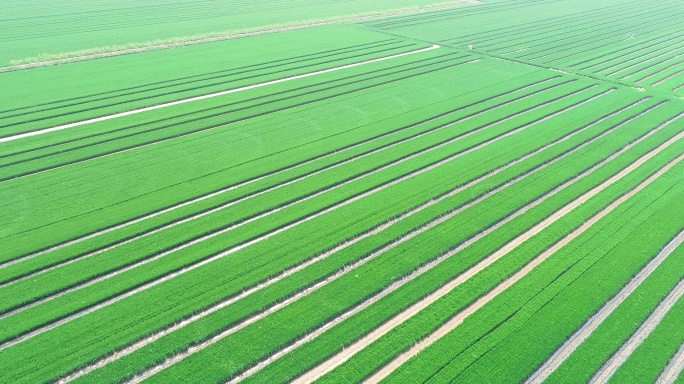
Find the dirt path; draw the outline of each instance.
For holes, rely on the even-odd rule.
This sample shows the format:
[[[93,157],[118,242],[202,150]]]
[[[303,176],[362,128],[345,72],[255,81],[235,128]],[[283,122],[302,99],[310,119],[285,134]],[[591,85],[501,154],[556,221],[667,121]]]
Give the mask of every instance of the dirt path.
[[[684,240],[684,231],[682,231],[669,243],[616,295],[609,301],[594,315],[584,324],[526,381],[526,384],[539,384],[546,380],[594,331],[618,306],[638,288],[641,284]]]
[[[622,345],[618,351],[601,367],[590,381],[590,383],[606,383],[612,377],[615,372],[631,355],[636,349],[651,333],[674,305],[684,294],[684,278],[677,285],[658,306],[646,320],[629,339],[626,343]],[[684,158],[684,154],[678,158],[680,159]]]
[[[582,102],[563,109],[536,121],[522,126],[483,142],[464,151],[454,154],[431,165],[409,173],[388,183],[381,185],[363,193],[333,205],[319,212],[293,222],[276,230],[272,231],[199,262],[189,265],[169,274],[150,281],[136,288],[113,297],[93,306],[74,313],[55,322],[45,325],[0,345],[0,351],[10,347],[81,317],[189,272],[239,251],[319,217],[414,177],[437,168],[460,157],[476,151],[488,145],[525,130],[532,126],[579,107],[613,91],[609,90],[591,97]],[[253,217],[224,229],[201,237],[149,258],[100,276],[0,315],[0,319],[4,319],[57,298],[61,297],[103,281],[167,256],[177,251],[227,232],[232,229],[279,211],[287,207],[281,207]],[[309,199],[353,182],[372,173],[376,173],[395,165],[408,161],[425,153],[450,144],[463,138],[473,135],[482,130],[511,119],[516,115],[527,113],[558,100],[543,103],[537,107],[519,113],[469,132],[448,141],[413,154],[337,185],[324,191],[319,192],[306,198]],[[589,87],[582,90],[576,91],[563,97],[567,98],[593,88]]]
[[[657,384],[673,384],[677,379],[684,368],[684,343],[672,358],[664,370],[661,374],[656,381]]]
[[[0,67],[0,73],[76,62],[157,50],[173,48],[248,37],[317,27],[335,24],[354,23],[376,20],[391,17],[403,16],[476,5],[484,3],[478,0],[459,0],[417,8],[409,8],[383,11],[345,17],[335,17],[328,20],[295,22],[291,25],[270,25],[242,31],[229,31],[225,33],[216,33],[216,36],[206,37],[196,37],[192,36],[168,39],[168,41],[145,43],[142,47],[116,49],[116,47],[109,51],[89,54],[79,54],[75,52],[73,57],[59,58],[52,60],[41,61]],[[71,53],[64,53],[63,56]],[[175,41],[181,39],[183,41]]]
[[[383,57],[333,68],[308,73],[270,81],[200,96],[175,101],[156,105],[139,109],[114,114],[77,122],[54,127],[1,138],[0,143],[8,142],[58,131],[98,122],[110,120],[122,117],[179,105],[245,91],[305,78],[338,71],[384,61],[406,56],[422,53],[440,48],[439,44],[426,48]]]
[[[400,280],[394,283],[379,293],[328,323],[322,326],[283,349],[267,358],[230,381],[232,383],[237,383],[251,376],[270,364],[286,355],[293,350],[309,342],[343,321],[368,307],[398,289],[402,286],[440,264],[445,260],[453,256],[512,220],[518,217],[570,185],[585,177],[633,146],[649,137],[667,124],[653,130],[638,140],[590,168],[581,174],[559,186],[538,199],[521,208],[500,222],[471,238],[451,251],[439,257]],[[628,120],[619,126],[627,124]]]
[[[614,116],[643,102],[642,100],[610,114],[594,123],[561,138],[505,165],[452,190],[445,194],[429,201],[395,218],[340,245],[329,251],[293,268],[287,270],[281,274],[244,292],[237,297],[231,298],[205,310],[178,324],[156,333],[130,346],[100,360],[62,379],[60,383],[66,383],[93,371],[141,348],[179,329],[227,306],[275,283],[362,240],[382,232],[393,225],[473,186],[560,143],[564,142],[584,131]],[[486,197],[543,169],[601,139],[635,118],[610,129],[570,151],[514,179],[482,197],[472,201],[462,208],[456,210],[433,222],[394,241],[388,246],[379,250],[325,279],[325,284],[315,284],[316,289],[298,293],[287,301],[286,306],[302,298],[366,263],[372,259],[425,231],[430,227],[442,222],[465,209],[473,206]],[[253,316],[249,319],[230,328],[211,338],[208,343],[195,346],[193,353],[222,339],[284,307],[283,305],[277,304]],[[175,357],[162,365],[167,367],[181,359]]]
[[[562,208],[468,270],[423,299],[408,308],[369,334],[350,345],[340,352],[297,379],[294,383],[306,383],[314,381],[341,365],[369,345],[377,340],[465,282],[490,265],[499,260],[516,248],[573,210],[630,173],[650,159],[684,137],[684,131],[661,145],[601,184]],[[525,276],[538,265],[553,255],[556,251],[581,234],[598,220],[608,214],[623,202],[654,181],[660,176],[684,158],[684,154],[670,163],[630,192],[617,200],[529,263],[519,271],[455,316],[435,331],[396,358],[369,378],[367,383],[375,383],[385,378],[410,359],[454,329],[473,313],[484,306],[506,289]]]

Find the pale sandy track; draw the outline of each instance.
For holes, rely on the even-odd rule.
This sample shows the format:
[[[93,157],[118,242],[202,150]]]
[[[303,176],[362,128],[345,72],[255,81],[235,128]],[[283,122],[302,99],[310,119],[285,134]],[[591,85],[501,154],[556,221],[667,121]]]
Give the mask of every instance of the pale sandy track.
[[[476,151],[490,144],[524,131],[530,127],[579,107],[613,91],[612,89],[594,96],[535,121],[483,142],[464,151],[457,153],[427,167],[415,171],[349,199],[343,201],[321,211],[239,245],[203,260],[151,281],[131,290],[115,296],[98,304],[76,312],[57,321],[43,326],[4,343],[0,345],[0,351],[81,317],[153,287],[241,250],[266,240],[270,237],[276,235],[359,200],[421,174],[437,168],[460,157]],[[6,318],[26,310],[105,280],[168,255],[172,251],[168,251],[118,270],[98,277],[81,284],[5,313],[0,318]],[[212,234],[185,244],[182,248],[207,240],[208,236],[213,237],[217,234]],[[595,86],[591,86],[564,96],[566,98],[587,91]],[[512,119],[514,115],[510,117],[487,125],[494,125]],[[420,154],[416,153],[401,160],[406,161]],[[462,138],[473,134],[477,132],[472,131],[459,137]],[[542,107],[541,106],[525,111],[525,113]],[[439,146],[447,145],[446,141]],[[256,217],[248,220],[254,221]],[[437,146],[429,149],[434,150]]]
[[[82,236],[37,252],[32,253],[13,260],[0,263],[0,269],[23,262],[48,253],[124,228],[159,216],[193,204],[219,196],[226,193],[266,179],[270,177],[276,176],[330,157],[355,149],[359,147],[421,125],[425,124],[461,111],[461,108],[451,112],[399,130],[350,146],[335,152],[316,157],[300,163],[287,167],[275,172],[259,176],[255,178],[226,187],[219,190],[163,209],[123,223]],[[547,79],[506,93],[495,97],[489,100],[494,100],[498,98],[510,95],[549,81],[554,79]],[[501,107],[511,104],[521,99],[518,99],[500,104]],[[332,168],[330,167],[325,167],[320,170]]]
[[[684,343],[682,345],[669,362],[662,373],[661,373],[656,381],[657,384],[673,384],[677,380],[681,373],[684,368]]]
[[[562,208],[468,270],[423,299],[407,308],[384,324],[297,379],[294,383],[305,383],[314,381],[341,365],[369,345],[452,291],[457,287],[509,253],[513,250],[611,185],[626,176],[647,161],[676,142],[684,136],[682,132],[639,159],[612,177]],[[454,329],[473,313],[484,306],[506,289],[524,277],[539,264],[550,257],[559,249],[582,233],[596,221],[606,215],[627,199],[648,185],[680,161],[683,156],[670,163],[630,192],[614,202],[594,217],[533,260],[515,274],[459,313],[438,329],[397,357],[369,378],[367,383],[375,383],[385,378],[410,359]]]
[[[543,382],[583,343],[604,320],[628,297],[638,288],[641,284],[684,240],[684,231],[682,231],[669,243],[629,282],[595,314],[586,322],[545,362],[539,367],[535,373],[529,377],[525,384],[538,384]]]
[[[681,70],[677,72],[662,79],[658,81],[653,83],[652,86],[658,86],[669,80],[678,76],[684,73],[684,70]]]
[[[549,148],[566,141],[580,133],[608,119],[645,101],[644,99],[612,113],[580,130],[574,132],[541,148],[471,181],[439,197],[429,201],[377,227],[339,245],[331,250],[304,263],[287,270],[279,275],[249,289],[237,296],[224,301],[197,314],[188,319],[154,334],[108,356],[63,378],[58,382],[63,383],[70,382],[108,364],[134,352],[171,333],[210,314],[222,309],[303,269],[359,242],[364,239],[382,232],[393,225],[426,209],[454,195],[542,152]],[[528,172],[487,194],[488,196],[541,170],[601,139],[640,115],[610,129],[563,155]],[[242,329],[284,306],[279,304],[262,311],[249,319],[228,329],[213,337],[205,347]],[[387,249],[376,252],[330,277],[325,279],[326,285],[381,254]],[[414,235],[410,233],[392,243],[391,248],[427,230],[423,228],[416,231]],[[306,292],[302,292],[295,294],[298,300],[314,291],[307,288]],[[457,209],[458,212],[475,205],[477,201],[470,201],[466,207]],[[200,350],[202,346],[195,346],[193,353]],[[287,306],[295,301],[291,299],[287,300]],[[450,212],[447,217],[453,217],[456,213]],[[320,289],[324,285],[316,284],[316,289]],[[173,363],[181,360],[178,358],[173,358]],[[440,218],[437,222],[444,222]],[[427,226],[434,226],[428,222]],[[165,368],[171,364],[164,364]]]
[[[630,338],[619,349],[596,373],[589,382],[592,383],[606,383],[620,366],[627,360],[636,349],[651,333],[674,305],[684,294],[684,278],[677,285],[666,297]],[[680,155],[679,160],[683,159],[684,155]]]
[[[657,128],[645,135],[637,141],[626,147],[573,178],[555,188],[543,196],[521,208],[500,222],[464,242],[456,248],[432,261],[405,277],[386,288],[377,294],[315,330],[260,362],[234,378],[229,382],[236,383],[248,378],[292,351],[315,339],[330,329],[363,310],[390,294],[409,282],[435,267],[445,260],[453,256],[512,220],[521,215],[572,184],[592,173],[630,148],[649,137],[661,128]]]
[[[110,120],[122,117],[184,104],[196,101],[203,100],[254,89],[319,75],[379,62],[438,49],[440,45],[435,45],[426,48],[383,57],[328,69],[308,73],[275,80],[205,95],[184,99],[143,108],[82,121],[49,128],[6,137],[0,139],[0,143],[12,141],[81,126],[93,123]]]
[[[503,107],[539,94],[549,90],[563,85],[559,84],[530,94],[485,110],[445,124],[435,129],[400,140],[394,143],[360,155],[354,156],[346,160],[304,175],[255,193],[249,194],[241,198],[219,205],[212,209],[191,215],[181,220],[170,223],[149,231],[138,234],[125,240],[113,243],[103,248],[96,250],[37,271],[17,279],[0,284],[0,289],[74,263],[103,253],[174,227],[178,226],[223,210],[257,197],[317,175],[323,173],[394,147],[442,130]],[[45,253],[31,255],[0,265],[0,269],[34,258]],[[56,246],[53,250],[62,248]],[[215,192],[211,197],[217,196]],[[223,192],[228,192],[224,188]]]
[[[484,306],[514,284],[522,279],[540,264],[547,260],[563,247],[578,237],[598,221],[607,215],[620,205],[653,182],[672,167],[684,159],[684,154],[669,164],[629,193],[621,197],[550,248],[537,257],[520,270],[469,306],[435,331],[395,359],[365,381],[369,383],[377,383],[388,376],[407,361],[452,331],[461,324],[471,315]],[[604,188],[612,184],[606,184]],[[519,242],[515,246],[523,243]],[[580,205],[576,204],[573,208]]]

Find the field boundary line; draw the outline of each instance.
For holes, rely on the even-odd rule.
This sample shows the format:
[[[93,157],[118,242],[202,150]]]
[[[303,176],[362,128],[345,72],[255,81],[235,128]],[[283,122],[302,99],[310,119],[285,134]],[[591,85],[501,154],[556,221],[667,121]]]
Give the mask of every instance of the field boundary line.
[[[497,109],[540,94],[549,90],[568,84],[569,83],[561,83],[517,98],[469,115],[450,122],[444,123],[428,130],[394,142],[352,157],[273,186],[255,192],[225,203],[220,204],[210,209],[193,214],[126,239],[96,250],[81,255],[63,262],[15,279],[0,284],[1,288],[74,262],[85,259],[173,227],[213,213],[253,198],[295,183],[366,157],[439,131]],[[40,256],[45,253],[37,253],[0,264],[0,269]],[[437,119],[436,118],[407,127],[406,129],[414,128]],[[69,243],[64,245],[50,248],[51,252],[73,244]],[[234,189],[222,189],[226,192]]]
[[[684,241],[684,231],[682,231],[673,239],[643,268],[627,284],[596,313],[579,328],[573,335],[568,338],[564,344],[525,381],[526,384],[539,384],[546,380],[594,331],[624,300],[628,298],[659,265],[668,258],[673,251]]]
[[[356,354],[439,299],[443,297],[490,265],[502,258],[521,244],[536,235],[567,214],[614,183],[633,171],[647,161],[683,137],[684,131],[645,155],[593,189],[563,207],[524,233],[508,243],[495,252],[420,301],[415,303],[367,335],[348,346],[340,352],[298,378],[293,383],[302,383],[314,381],[346,362]],[[373,383],[378,382],[389,375],[401,365],[459,325],[471,314],[486,304],[509,286],[521,279],[535,267],[538,260],[544,260],[549,257],[568,242],[571,236],[578,236],[587,228],[587,223],[594,223],[590,220],[533,260],[511,277],[469,306],[428,336],[401,354],[370,377],[366,382]],[[621,202],[628,194],[614,202]],[[677,162],[682,159],[684,155],[681,155]],[[672,162],[670,168],[677,163]],[[651,180],[659,172],[647,180]]]
[[[453,189],[375,227],[345,242],[326,252],[281,273],[240,293],[238,297],[232,297],[216,305],[206,309],[188,319],[182,321],[183,324],[173,325],[113,354],[62,379],[59,383],[66,383],[76,379],[137,350],[185,326],[202,318],[277,282],[364,239],[382,232],[396,223],[414,215],[466,189],[538,154],[555,145],[566,141],[580,133],[618,114],[630,109],[648,99],[642,99],[607,115],[598,120],[555,141],[541,147],[500,167],[467,182]],[[611,128],[555,158],[528,171],[499,186],[497,190],[503,186],[512,184],[544,168],[606,136],[626,123],[622,123],[618,126]],[[356,262],[344,269],[345,274],[356,268]],[[411,235],[404,235],[398,240],[392,240],[393,245],[404,242],[403,238]],[[469,208],[480,198],[472,200],[466,204]],[[217,336],[221,338],[226,331]],[[462,210],[461,207],[451,211]],[[452,216],[451,212],[444,216]],[[261,319],[266,315],[260,315]],[[291,299],[286,299],[292,303]],[[267,310],[262,310],[263,314]]]
[[[295,25],[271,25],[256,27],[251,31],[229,31],[224,33],[218,32],[219,36],[203,38],[183,37],[170,38],[166,40],[189,38],[185,41],[173,42],[157,44],[134,48],[124,49],[50,60],[0,67],[0,73],[22,70],[33,68],[71,63],[90,60],[172,48],[243,38],[267,34],[305,29],[337,24],[352,23],[370,20],[377,20],[392,17],[433,12],[439,10],[452,9],[483,4],[483,1],[475,0],[462,0],[425,6],[421,8],[401,9],[374,12],[373,14],[344,17],[334,20],[313,22],[309,19],[292,23]]]
[[[189,98],[133,110],[67,124],[45,129],[0,138],[0,143],[8,142],[72,128],[89,124],[113,119],[183,104],[259,88],[267,86],[334,72],[341,70],[352,68],[402,57],[426,52],[441,48],[440,45],[434,44],[430,47],[406,52],[341,66],[284,78],[251,85],[218,92]]]
[[[337,209],[362,199],[377,192],[398,184],[408,179],[437,168],[442,165],[467,154],[471,153],[506,137],[513,135],[530,127],[573,109],[614,91],[610,89],[558,111],[471,147],[417,170],[366,191],[308,216],[285,225],[275,230],[258,236],[252,239],[172,272],[149,281],[133,289],[112,297],[102,302],[78,311],[58,320],[0,344],[0,351],[43,333],[138,293],[208,264],[231,254],[268,239],[268,238],[300,225]],[[7,318],[18,313],[102,281],[127,271],[156,260],[178,250],[205,240],[208,236],[184,244],[173,251],[167,251],[110,273],[95,278],[73,287],[6,312],[0,315],[0,319]],[[599,86],[595,84],[573,92],[558,99],[543,103],[548,104],[576,95]],[[413,154],[401,160],[407,161],[419,154]],[[513,118],[509,117],[492,124],[494,125]],[[257,220],[253,217],[247,221]],[[475,134],[475,130],[467,134]],[[276,211],[285,208],[279,207]],[[214,232],[211,237],[217,236]],[[354,181],[350,179],[347,183]]]
[[[363,310],[407,283],[432,269],[445,260],[457,254],[464,249],[488,235],[517,217],[523,214],[570,185],[588,175],[650,136],[660,129],[656,128],[644,135],[636,141],[595,164],[580,174],[571,178],[537,199],[520,208],[502,220],[494,224],[485,230],[468,239],[448,252],[419,268],[410,274],[387,287],[383,290],[329,322],[325,324],[269,357],[230,380],[231,383],[237,383],[251,376],[273,362],[281,358],[293,350],[313,340],[331,328]],[[623,126],[658,107],[660,105],[656,105],[620,123],[614,129]]]
[[[668,364],[663,371],[659,376],[656,381],[657,384],[673,384],[677,379],[684,368],[684,343],[682,345],[668,363]]]
[[[631,355],[642,342],[647,338],[674,305],[684,294],[684,279],[682,279],[668,294],[659,304],[658,306],[622,346],[603,365],[590,380],[590,383],[605,383],[612,377],[615,372]],[[678,158],[684,158],[684,154]]]

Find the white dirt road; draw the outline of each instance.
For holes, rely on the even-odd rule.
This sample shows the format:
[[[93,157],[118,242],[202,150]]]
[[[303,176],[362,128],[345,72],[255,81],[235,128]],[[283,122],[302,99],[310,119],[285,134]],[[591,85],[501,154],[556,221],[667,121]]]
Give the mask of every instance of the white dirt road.
[[[363,349],[406,321],[480,272],[573,210],[630,173],[647,161],[676,142],[684,136],[683,132],[664,143],[601,184],[564,207],[474,266],[420,301],[414,304],[369,334],[357,341],[297,379],[294,383],[306,383],[314,381],[341,365]],[[493,290],[462,311],[438,329],[392,361],[369,378],[367,382],[372,383],[378,382],[389,375],[404,363],[457,327],[468,317],[510,286],[521,279],[539,264],[550,257],[559,249],[582,233],[596,221],[606,215],[627,199],[652,182],[663,173],[678,163],[684,156],[683,154],[677,160],[670,163],[635,189],[629,194],[623,196],[554,246],[537,257],[517,273],[503,282]]]

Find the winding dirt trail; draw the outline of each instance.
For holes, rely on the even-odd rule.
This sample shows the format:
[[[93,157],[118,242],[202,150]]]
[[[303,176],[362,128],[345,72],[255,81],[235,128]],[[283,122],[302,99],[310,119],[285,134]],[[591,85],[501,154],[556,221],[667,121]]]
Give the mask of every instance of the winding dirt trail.
[[[224,301],[197,314],[177,324],[158,332],[108,356],[61,379],[59,383],[66,383],[74,380],[136,351],[185,326],[201,319],[283,279],[346,248],[364,239],[380,233],[397,223],[500,173],[505,170],[528,159],[589,129],[612,117],[636,106],[646,100],[641,100],[612,113],[581,129],[567,135],[503,166],[468,182],[399,216],[336,247],[304,263],[287,270],[277,276],[255,286],[237,296]],[[193,354],[202,349],[238,331],[276,311],[308,295],[366,263],[372,259],[408,240],[464,210],[473,206],[487,197],[563,159],[608,135],[646,112],[644,112],[608,130],[568,152],[513,179],[482,197],[471,201],[463,207],[453,211],[420,229],[407,234],[393,242],[389,245],[374,252],[335,274],[324,279],[323,284],[317,284],[298,293],[284,302],[270,307],[254,315],[248,319],[225,330],[211,339],[208,343],[194,346]],[[182,359],[175,357],[162,365],[166,367]]]
[[[612,298],[595,314],[584,324],[544,363],[538,369],[526,382],[526,384],[539,384],[546,380],[594,331],[624,300],[628,298],[655,269],[684,241],[684,231],[682,231],[669,243],[642,269],[638,273],[620,292]]]
[[[295,380],[295,383],[306,383],[314,381],[341,365],[366,347],[408,320],[492,264],[505,256],[519,246],[602,191],[629,174],[650,159],[684,137],[684,131],[648,153],[615,175],[559,210],[468,270],[423,299],[409,307],[378,328]],[[552,256],[555,252],[580,235],[593,224],[612,211],[625,201],[650,184],[684,158],[684,154],[675,159],[627,194],[618,199],[553,246],[534,259],[515,274],[507,279],[475,302],[457,314],[445,324],[393,360],[367,379],[366,383],[377,383],[388,376],[407,361],[457,327],[474,312],[483,307],[502,292],[524,277],[538,265]]]
[[[637,330],[601,368],[596,373],[589,382],[602,384],[607,382],[617,370],[631,355],[636,349],[651,333],[674,305],[684,294],[684,280],[683,278],[650,315],[640,326]],[[684,158],[683,154],[680,159]]]

